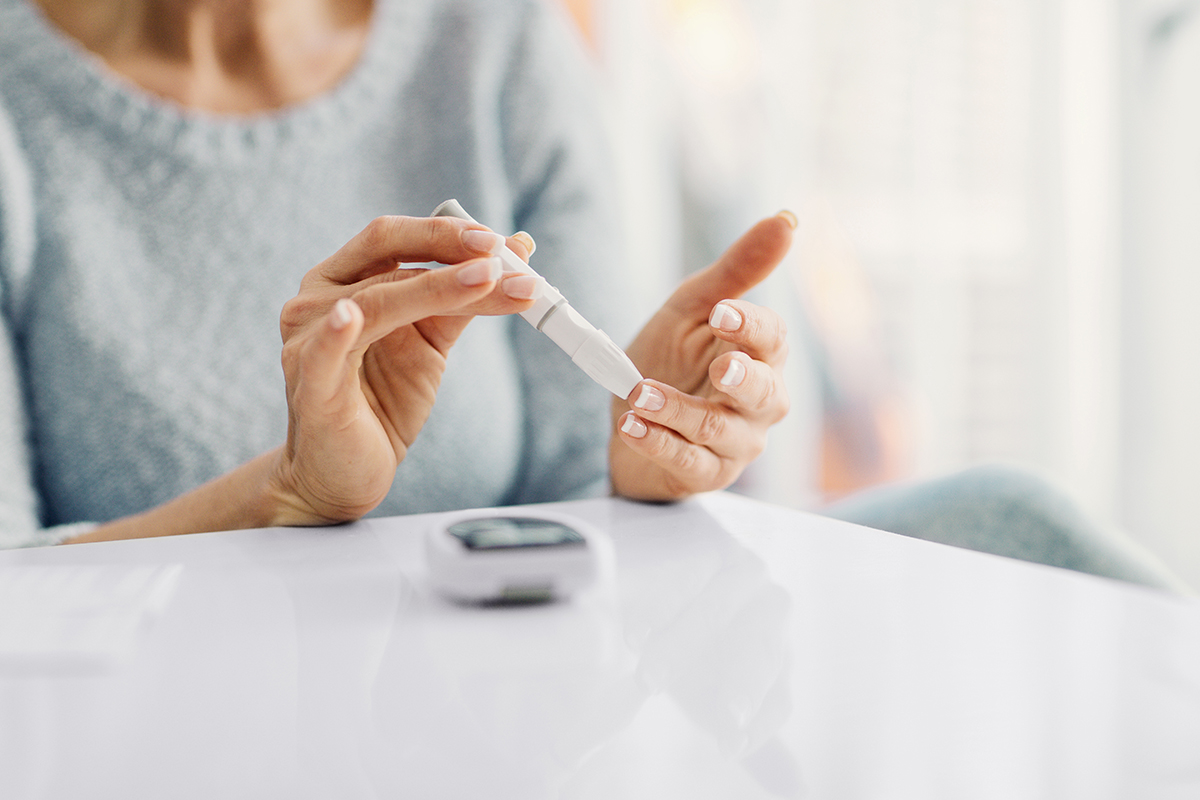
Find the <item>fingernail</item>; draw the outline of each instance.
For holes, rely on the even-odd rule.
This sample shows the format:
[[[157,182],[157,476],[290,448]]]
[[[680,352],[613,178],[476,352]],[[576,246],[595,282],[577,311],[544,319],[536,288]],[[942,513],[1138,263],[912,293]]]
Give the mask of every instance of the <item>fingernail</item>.
[[[639,394],[633,405],[637,408],[650,411],[657,411],[663,408],[665,404],[665,396],[657,389],[643,383]]]
[[[543,279],[539,276],[514,274],[510,277],[506,277],[501,284],[502,291],[510,298],[521,300],[533,299],[539,296],[541,292],[541,284]]]
[[[714,308],[710,316],[709,324],[713,327],[726,332],[732,332],[736,331],[741,327],[742,321],[741,315],[732,307],[723,303],[718,303]]]
[[[785,209],[778,212],[777,216],[781,218],[794,230],[798,227],[798,219],[792,211]]]
[[[746,368],[740,359],[734,358],[732,359],[725,373],[720,380],[721,386],[730,387],[740,385],[746,374]]]
[[[330,316],[330,325],[334,330],[339,331],[343,329],[350,324],[353,318],[352,307],[352,301],[346,298],[341,298],[335,303]]]
[[[620,430],[627,435],[633,438],[638,439],[644,438],[647,433],[647,426],[635,415],[629,412],[626,416],[621,426]]]
[[[459,282],[466,286],[477,286],[498,279],[502,273],[502,265],[499,258],[493,257],[473,262],[459,269],[457,275]]]
[[[493,253],[506,244],[503,236],[489,231],[474,229],[467,229],[461,233],[461,242],[469,249],[483,253]]]
[[[519,231],[513,235],[513,238],[519,239],[528,252],[529,256],[532,256],[536,250],[536,243],[530,234],[524,231]]]

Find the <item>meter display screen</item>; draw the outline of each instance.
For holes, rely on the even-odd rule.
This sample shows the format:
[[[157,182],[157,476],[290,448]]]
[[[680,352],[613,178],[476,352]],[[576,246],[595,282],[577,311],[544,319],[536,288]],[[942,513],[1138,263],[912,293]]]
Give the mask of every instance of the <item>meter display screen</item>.
[[[463,542],[464,546],[471,550],[494,550],[518,548],[557,547],[573,547],[586,545],[584,537],[577,531],[561,523],[543,519],[523,517],[496,517],[461,521],[450,526],[445,530]]]

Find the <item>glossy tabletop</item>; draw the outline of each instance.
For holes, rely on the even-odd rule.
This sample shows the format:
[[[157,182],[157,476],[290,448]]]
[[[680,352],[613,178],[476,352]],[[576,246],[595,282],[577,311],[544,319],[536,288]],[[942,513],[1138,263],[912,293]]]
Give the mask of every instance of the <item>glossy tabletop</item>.
[[[90,666],[0,669],[0,798],[1088,798],[1200,798],[1200,603],[1101,579],[899,537],[720,493],[676,505],[654,506],[607,499],[555,505],[610,536],[611,556],[599,585],[570,602],[510,608],[469,608],[442,601],[426,583],[421,536],[439,515],[370,520],[335,529],[271,529],[0,553],[0,569],[174,566],[170,596],[121,659]]]

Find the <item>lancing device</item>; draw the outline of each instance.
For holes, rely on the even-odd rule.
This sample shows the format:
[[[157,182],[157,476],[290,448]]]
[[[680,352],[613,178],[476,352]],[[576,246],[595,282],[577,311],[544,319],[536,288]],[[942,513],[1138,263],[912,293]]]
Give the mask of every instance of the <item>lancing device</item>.
[[[589,323],[572,307],[558,290],[543,279],[539,282],[541,289],[530,308],[519,314],[533,327],[547,336],[561,349],[594,381],[619,398],[626,399],[643,377],[624,351],[613,342],[609,336]],[[492,254],[499,257],[508,270],[541,277],[505,245],[500,245]],[[438,206],[430,216],[452,216],[480,225],[467,213],[456,200],[450,199]]]

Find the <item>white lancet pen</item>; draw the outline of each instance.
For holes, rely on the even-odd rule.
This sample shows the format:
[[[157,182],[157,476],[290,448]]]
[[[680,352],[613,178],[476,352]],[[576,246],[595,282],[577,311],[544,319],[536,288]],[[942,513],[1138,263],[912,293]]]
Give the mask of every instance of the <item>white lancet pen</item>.
[[[541,288],[531,307],[520,314],[529,324],[548,337],[561,349],[594,381],[616,396],[626,399],[643,377],[622,349],[613,342],[609,336],[592,325],[573,308],[558,290],[543,279],[540,283]],[[499,257],[510,271],[541,277],[505,245],[500,245],[493,254]],[[452,216],[478,224],[453,198],[438,206],[431,216]]]

